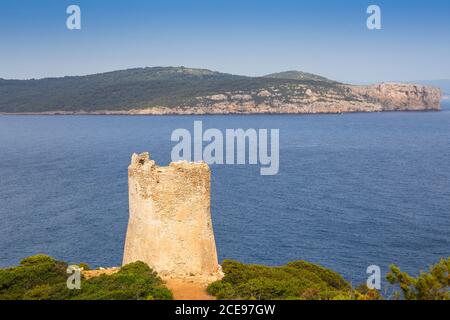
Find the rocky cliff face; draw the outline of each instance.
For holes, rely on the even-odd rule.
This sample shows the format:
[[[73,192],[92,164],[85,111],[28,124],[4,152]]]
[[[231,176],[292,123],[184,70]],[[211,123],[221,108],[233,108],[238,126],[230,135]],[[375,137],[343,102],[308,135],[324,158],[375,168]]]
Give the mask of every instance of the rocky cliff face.
[[[351,91],[356,95],[360,97],[366,97],[370,100],[381,105],[384,110],[440,110],[440,103],[442,96],[441,90],[437,88],[427,86],[419,85],[392,83],[385,83],[377,85],[360,87],[356,86],[351,87]]]
[[[331,81],[310,81],[302,83],[295,82],[243,91],[230,91],[217,94],[193,97],[186,103],[180,105],[166,106],[156,106],[137,108],[126,110],[68,111],[56,111],[42,112],[38,114],[86,114],[163,115],[184,114],[188,115],[217,114],[307,114],[330,113],[370,112],[393,111],[422,111],[439,110],[442,96],[441,89],[429,86],[397,83],[387,83],[365,86],[359,86],[343,84]]]
[[[192,105],[187,106],[163,107],[156,107],[144,109],[136,109],[124,112],[130,114],[256,114],[260,113],[273,114],[305,114],[328,113],[367,112],[396,111],[417,111],[440,110],[440,103],[442,95],[440,89],[428,86],[394,83],[384,83],[370,86],[356,86],[341,84],[328,85],[324,84],[311,86],[305,85],[290,85],[268,88],[247,92],[229,92],[208,96],[197,97]]]

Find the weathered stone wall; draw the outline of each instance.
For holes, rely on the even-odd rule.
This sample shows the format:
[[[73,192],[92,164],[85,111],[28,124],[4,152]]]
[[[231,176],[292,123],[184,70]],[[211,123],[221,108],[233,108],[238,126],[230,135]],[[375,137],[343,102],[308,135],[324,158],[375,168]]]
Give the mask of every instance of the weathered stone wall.
[[[172,163],[167,167],[159,167],[149,157],[148,152],[138,155],[134,153],[128,170],[129,180],[129,221],[124,251],[123,264],[139,261],[145,262],[165,278],[187,278],[193,277],[208,281],[212,281],[221,277],[221,271],[218,262],[210,212],[210,170],[207,164],[182,162]]]

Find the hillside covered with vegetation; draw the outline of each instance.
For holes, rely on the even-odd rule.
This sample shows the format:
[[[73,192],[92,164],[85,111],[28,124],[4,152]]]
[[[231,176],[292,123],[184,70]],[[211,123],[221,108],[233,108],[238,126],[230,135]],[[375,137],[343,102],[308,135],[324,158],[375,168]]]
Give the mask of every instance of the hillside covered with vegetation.
[[[208,288],[208,293],[220,299],[282,300],[340,300],[357,299],[366,300],[379,299],[380,296],[377,291],[361,287],[360,290],[354,290],[348,282],[338,273],[317,265],[303,261],[295,261],[279,267],[271,267],[259,265],[248,265],[233,261],[228,260],[223,262],[222,266],[225,276],[222,280],[212,283]]]
[[[268,78],[283,79],[300,80],[304,80],[323,81],[327,82],[328,81],[332,82],[332,81],[324,77],[314,74],[300,71],[296,71],[294,70],[292,71],[288,71],[270,74],[263,77]]]
[[[196,69],[181,67],[154,67],[150,68],[138,68],[97,74],[81,76],[24,80],[10,80],[0,79],[0,112],[8,113],[61,111],[83,111],[88,112],[105,110],[114,111],[158,106],[169,107],[194,105],[196,97],[232,92],[248,92],[261,89],[283,87],[290,84],[294,85],[303,84],[311,86],[325,87],[334,86],[334,82],[326,81],[320,81],[326,79],[318,76],[300,73],[304,75],[301,79],[293,79],[291,72],[285,75],[279,74],[267,77],[248,77],[216,72],[203,69]]]
[[[450,257],[430,267],[429,272],[422,272],[415,277],[403,272],[393,264],[387,278],[393,289],[388,296],[382,296],[378,291],[368,289],[365,284],[354,288],[339,274],[326,268],[304,261],[295,261],[279,267],[272,267],[248,264],[227,260],[222,263],[224,278],[209,285],[207,292],[218,299],[233,300],[249,299],[254,300],[368,300],[391,299],[422,300],[450,300]],[[23,259],[18,266],[0,270],[0,300],[165,300],[172,299],[172,294],[158,275],[143,262],[135,262],[122,267],[115,273],[86,278],[82,272],[81,279],[81,288],[71,290],[67,288],[68,275],[67,270],[68,264],[46,255],[40,254]],[[85,264],[79,264],[86,271],[89,267]]]
[[[209,285],[208,292],[219,299],[283,300],[379,300],[383,299],[402,300],[450,300],[450,258],[440,260],[436,265],[431,266],[427,272],[422,271],[415,277],[401,271],[399,267],[392,264],[386,278],[391,285],[390,290],[383,290],[384,296],[376,290],[371,290],[364,283],[354,288],[338,273],[320,266],[304,261],[296,261],[280,267],[271,267],[259,265],[248,265],[233,261],[223,261],[222,267],[225,274],[224,278]]]
[[[110,275],[102,275],[94,278],[86,279],[82,274],[81,283],[81,289],[68,290],[67,281],[69,275],[66,270],[69,264],[54,259],[46,255],[37,255],[23,259],[19,266],[0,270],[0,300],[154,300],[164,300],[171,299],[172,295],[155,272],[142,262],[133,263],[122,267],[117,273]]]

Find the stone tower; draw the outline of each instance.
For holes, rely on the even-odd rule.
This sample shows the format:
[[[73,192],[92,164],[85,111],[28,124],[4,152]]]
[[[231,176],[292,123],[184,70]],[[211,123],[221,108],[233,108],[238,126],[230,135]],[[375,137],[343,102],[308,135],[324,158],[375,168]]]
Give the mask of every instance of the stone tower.
[[[218,261],[210,211],[210,170],[207,164],[182,162],[172,163],[167,167],[159,167],[149,157],[149,153],[133,154],[128,170],[129,184],[129,221],[126,237],[123,264],[139,261],[145,262],[164,278],[196,278],[207,281],[213,281],[221,277],[221,271]]]

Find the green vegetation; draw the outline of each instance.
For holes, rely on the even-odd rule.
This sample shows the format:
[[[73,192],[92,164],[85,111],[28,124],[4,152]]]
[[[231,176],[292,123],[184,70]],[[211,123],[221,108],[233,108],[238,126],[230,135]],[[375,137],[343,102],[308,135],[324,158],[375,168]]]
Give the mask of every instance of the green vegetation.
[[[323,267],[303,261],[296,261],[280,267],[270,267],[258,265],[247,265],[234,261],[225,260],[222,265],[225,276],[222,280],[212,283],[208,288],[208,293],[220,299],[245,299],[268,300],[301,299],[307,300],[356,299],[378,299],[380,295],[367,289],[366,292],[359,292],[352,289],[350,284],[339,274]]]
[[[17,112],[72,111],[84,111],[88,112],[109,110],[109,111],[160,106],[172,107],[177,106],[194,106],[197,97],[228,92],[238,92],[249,93],[253,90],[257,90],[265,88],[276,88],[288,84],[303,84],[318,87],[335,87],[336,83],[317,77],[308,76],[303,79],[287,79],[280,77],[247,77],[215,72],[209,70],[180,67],[156,67],[152,68],[138,68],[84,76],[23,80],[8,80],[0,79],[0,112],[8,113]]]
[[[284,72],[275,73],[264,76],[264,77],[269,78],[284,79],[299,80],[303,80],[324,81],[332,81],[326,78],[315,74],[299,71],[286,71]]]
[[[225,276],[222,280],[212,283],[208,288],[208,292],[219,299],[245,299],[268,300],[300,299],[313,300],[378,300],[383,298],[378,291],[369,289],[365,284],[353,289],[350,284],[344,280],[342,276],[335,272],[317,265],[302,261],[296,261],[280,267],[270,267],[258,265],[247,265],[234,261],[224,261],[222,265]],[[450,300],[450,258],[446,258],[430,268],[429,272],[423,272],[415,278],[403,272],[395,265],[391,265],[391,272],[387,275],[387,279],[394,287],[393,299],[420,300]]]
[[[450,300],[450,257],[446,259],[442,259],[438,264],[430,267],[429,272],[422,272],[415,278],[406,273],[401,271],[397,266],[393,265],[390,267],[391,271],[387,276],[387,280],[392,284],[400,285],[401,293],[395,295],[396,299],[402,297],[408,300]]]
[[[80,290],[69,290],[66,283],[69,276],[66,272],[68,264],[54,259],[45,255],[36,255],[22,260],[19,266],[6,269],[0,269],[0,300],[69,300],[73,299],[80,300],[119,300],[172,299],[172,294],[163,284],[160,278],[143,262],[132,263],[121,268],[119,272],[111,275],[103,275],[86,280],[82,275]]]
[[[56,260],[46,255],[35,255],[22,260],[19,266],[0,270],[0,300],[146,300],[150,299],[161,300],[172,299],[172,294],[155,272],[143,262],[137,262],[124,266],[116,273],[109,275],[105,274],[87,279],[82,274],[80,290],[68,290],[67,285],[67,263]],[[286,300],[378,300],[383,298],[378,291],[369,289],[365,284],[354,288],[338,273],[320,266],[303,261],[295,261],[279,267],[243,264],[235,261],[226,260],[221,264],[226,277],[209,285],[208,293],[219,299]],[[429,268],[429,272],[423,272],[414,278],[393,265],[387,279],[395,288],[393,299],[420,300],[450,300],[450,257]],[[79,263],[86,271],[89,266]]]

